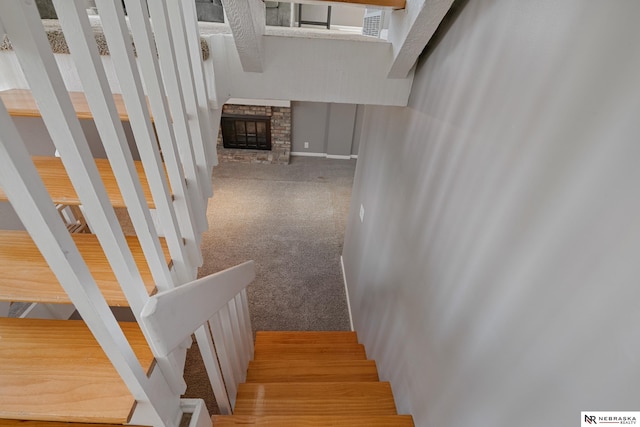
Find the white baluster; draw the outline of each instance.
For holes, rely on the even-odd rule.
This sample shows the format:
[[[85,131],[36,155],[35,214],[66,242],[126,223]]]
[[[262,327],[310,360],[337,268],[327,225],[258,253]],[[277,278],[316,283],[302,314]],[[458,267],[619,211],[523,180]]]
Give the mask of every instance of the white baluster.
[[[227,389],[228,397],[232,406],[234,406],[237,393],[237,386],[239,382],[234,372],[232,356],[231,352],[227,346],[225,336],[226,332],[222,325],[221,318],[219,313],[215,313],[209,321],[210,326],[213,339],[223,375],[225,384]]]
[[[212,388],[218,407],[223,415],[228,415],[232,413],[232,409],[227,392],[218,360],[216,357],[215,349],[208,322],[196,330],[195,334],[203,360]]]
[[[128,30],[120,3],[109,0],[96,0],[103,26],[103,30],[109,46],[111,58],[116,65],[115,69],[130,119],[131,127],[135,137],[146,173],[150,181],[163,184],[150,186],[157,206],[160,219],[173,258],[176,263],[176,270],[181,281],[193,279],[194,269],[202,262],[199,250],[189,251],[190,259],[185,258],[182,252],[182,237],[186,238],[192,248],[199,245],[199,235],[187,226],[180,227],[181,224],[187,225],[191,224],[190,216],[183,208],[180,222],[176,217],[172,201],[167,190],[168,186],[164,168],[156,139],[155,131],[151,121],[138,70],[133,53]],[[162,145],[167,168],[172,184],[171,189],[177,197],[181,197],[178,203],[186,203],[187,196],[179,193],[183,186],[180,174],[181,166],[172,155],[173,147],[166,143]],[[157,117],[158,129],[164,129],[165,123],[170,123],[170,118],[167,114],[163,115],[161,109],[162,103],[154,102],[152,106]],[[146,51],[142,45],[140,55]],[[149,86],[153,86],[151,78]]]

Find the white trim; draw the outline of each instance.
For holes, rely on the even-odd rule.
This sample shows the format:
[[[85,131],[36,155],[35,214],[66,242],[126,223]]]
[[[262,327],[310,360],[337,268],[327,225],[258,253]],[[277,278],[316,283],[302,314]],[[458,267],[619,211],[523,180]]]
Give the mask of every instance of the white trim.
[[[188,427],[210,427],[212,424],[211,418],[206,408],[204,400],[200,399],[180,399],[180,408],[184,414],[191,414],[191,419]]]
[[[346,300],[348,309],[350,324],[351,331],[355,331],[350,301],[348,288],[344,264],[343,256],[341,255],[340,259],[343,278],[345,289]]]
[[[291,157],[292,156],[297,156],[316,157],[325,157],[327,156],[326,153],[322,153],[304,152],[293,152],[294,151],[290,152]]]
[[[260,106],[291,107],[291,101],[285,100],[258,99],[235,98],[230,98],[224,103],[227,104],[243,105]]]
[[[351,159],[351,155],[332,155],[328,154],[327,153],[326,158],[331,159],[336,159],[349,160]]]
[[[333,155],[325,153],[305,152],[295,152],[293,151],[289,153],[291,156],[312,157],[323,157],[329,159],[335,159],[346,160],[357,159],[357,155]]]
[[[350,159],[358,159],[358,155],[357,154],[355,155],[352,154],[350,157],[352,158]]]

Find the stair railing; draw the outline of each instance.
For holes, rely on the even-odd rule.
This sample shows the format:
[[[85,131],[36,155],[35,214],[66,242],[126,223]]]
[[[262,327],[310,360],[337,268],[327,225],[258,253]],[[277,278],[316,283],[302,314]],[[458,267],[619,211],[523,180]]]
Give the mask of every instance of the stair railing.
[[[157,287],[163,293],[194,279],[201,262],[200,235],[207,228],[206,200],[211,193],[210,169],[217,163],[206,93],[196,93],[204,84],[200,51],[195,56],[194,24],[189,0],[126,0],[130,30],[120,1],[96,0],[110,55],[160,223],[157,229],[151,215],[113,97],[110,80],[100,57],[83,0],[53,0],[81,84],[116,180]],[[137,408],[151,417],[140,423],[147,425],[174,427],[179,422],[180,396],[186,388],[182,375],[182,364],[174,351],[190,340],[188,335],[169,352],[154,353],[162,375],[157,382],[147,378],[57,211],[4,104],[0,104],[0,183],[21,220],[77,309],[137,401]],[[64,78],[51,49],[35,3],[29,0],[0,2],[0,32],[7,34],[43,120],[86,214],[137,320],[149,299],[139,271],[109,198],[66,88]],[[208,328],[197,331],[204,359],[215,360]],[[165,236],[172,260],[171,270],[167,265],[159,240],[159,233]],[[229,330],[246,329],[248,315],[230,322]],[[239,299],[236,314],[246,306],[246,294]],[[136,48],[134,55],[129,30]]]
[[[195,332],[200,346],[208,346],[211,350],[211,358],[203,357],[217,403],[223,414],[231,414],[236,397],[238,384],[245,381],[248,364],[253,357],[253,337],[246,291],[246,287],[255,279],[254,261],[249,261],[231,268],[205,277],[173,289],[161,292],[151,297],[142,311],[141,324],[155,353],[161,355],[171,354],[177,346]]]

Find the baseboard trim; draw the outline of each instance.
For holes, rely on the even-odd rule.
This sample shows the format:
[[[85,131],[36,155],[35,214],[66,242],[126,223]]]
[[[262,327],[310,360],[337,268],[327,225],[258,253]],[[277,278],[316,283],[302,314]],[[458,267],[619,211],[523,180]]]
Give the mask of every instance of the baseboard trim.
[[[312,157],[321,157],[329,159],[335,159],[346,160],[357,159],[357,155],[332,155],[325,153],[302,152],[295,152],[293,151],[289,153],[291,156]]]
[[[351,159],[351,155],[330,155],[328,153],[326,157],[329,159],[334,159],[349,160]]]
[[[348,308],[348,312],[349,316],[350,324],[351,331],[355,331],[350,301],[348,288],[345,270],[344,265],[344,261],[342,255],[341,255],[340,259],[343,278],[345,288],[346,300]]]
[[[326,153],[322,153],[304,152],[293,152],[293,151],[289,153],[291,154],[289,155],[293,156],[320,157],[325,157],[327,156]]]

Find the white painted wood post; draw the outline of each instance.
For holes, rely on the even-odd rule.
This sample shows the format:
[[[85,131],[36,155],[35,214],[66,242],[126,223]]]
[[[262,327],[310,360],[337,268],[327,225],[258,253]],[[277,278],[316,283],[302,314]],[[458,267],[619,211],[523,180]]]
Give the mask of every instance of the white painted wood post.
[[[176,265],[178,276],[181,281],[193,277],[196,268],[201,264],[202,260],[199,250],[199,234],[192,225],[192,215],[185,205],[190,200],[186,193],[181,193],[184,189],[184,182],[181,174],[182,166],[174,154],[175,144],[168,142],[167,138],[171,139],[171,133],[167,128],[171,120],[168,112],[162,110],[163,102],[153,102],[154,114],[157,114],[156,121],[167,169],[171,179],[172,190],[178,199],[182,214],[178,222],[170,196],[161,156],[158,148],[155,132],[151,122],[136,62],[133,53],[128,30],[120,3],[109,0],[96,0],[103,23],[104,33],[110,48],[110,54],[114,62],[118,64],[115,68],[129,116],[131,125],[147,175],[153,175],[163,183],[162,189],[156,188],[153,194],[165,235],[171,240],[170,250],[178,265]],[[187,241],[189,249],[189,259],[183,258],[182,240],[183,236]],[[154,97],[159,96],[154,89],[152,76],[148,84]],[[141,45],[141,54],[145,53],[144,45]]]

